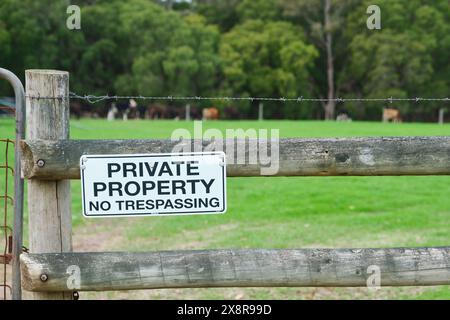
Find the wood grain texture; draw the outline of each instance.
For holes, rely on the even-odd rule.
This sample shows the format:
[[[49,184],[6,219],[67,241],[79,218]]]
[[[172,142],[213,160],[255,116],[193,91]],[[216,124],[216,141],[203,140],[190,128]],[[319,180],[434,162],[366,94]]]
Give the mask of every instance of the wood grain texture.
[[[220,141],[208,140],[203,141],[189,140],[182,142],[167,140],[62,140],[58,141],[28,140],[20,142],[23,156],[23,174],[30,179],[80,179],[79,162],[80,156],[84,154],[122,154],[145,153],[168,153],[173,151],[176,145],[179,149],[181,145],[192,150],[224,150],[227,155],[227,176],[255,176],[266,175],[261,170],[270,166],[280,169],[272,175],[283,176],[332,176],[347,175],[352,176],[391,175],[450,175],[450,137],[383,137],[381,138],[336,138],[314,139],[286,138],[279,141],[279,157],[275,157],[271,165],[262,165],[260,160],[251,162],[249,155],[257,156],[259,151],[266,154],[257,143],[240,140],[234,141],[234,148],[230,148],[233,140]],[[238,162],[237,153],[230,150],[242,150],[245,157],[240,157]],[[45,161],[45,167],[39,167],[35,164],[40,159]]]
[[[319,286],[342,287],[365,286],[372,273],[370,266],[379,266],[381,286],[417,286],[450,284],[450,247],[436,247],[434,248],[346,249],[254,249],[142,252],[137,253],[121,252],[31,254],[21,254],[21,261],[24,289],[32,291],[59,291],[67,289],[68,282],[74,285],[67,268],[75,266],[80,268],[77,290],[82,291],[126,290],[135,289],[214,287],[242,287],[281,286],[290,287]],[[49,278],[46,282],[40,280],[43,273]]]
[[[31,252],[40,253],[72,251],[71,224],[71,198],[70,181],[57,179],[47,181],[33,180],[28,181],[29,238],[29,244]],[[40,99],[36,97],[61,97],[68,96],[69,74],[65,72],[50,70],[26,70],[26,88],[27,136],[31,139],[57,140],[69,138],[69,99]],[[33,299],[71,299],[70,293],[64,292],[57,293],[39,293],[34,295]]]

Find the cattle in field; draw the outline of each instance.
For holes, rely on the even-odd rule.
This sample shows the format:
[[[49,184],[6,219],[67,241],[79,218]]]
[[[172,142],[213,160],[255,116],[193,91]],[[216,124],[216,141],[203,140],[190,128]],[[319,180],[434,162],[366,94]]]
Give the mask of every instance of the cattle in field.
[[[153,103],[148,106],[147,109],[145,117],[147,119],[155,120],[160,119],[173,119],[178,120],[184,117],[184,110],[180,107],[172,105],[165,105],[158,103]]]
[[[336,121],[343,122],[351,122],[352,120],[352,119],[349,114],[347,110],[343,109],[339,111],[337,117],[336,116]]]
[[[193,120],[201,120],[202,118],[202,113],[200,108],[196,106],[191,106],[190,109],[190,119]]]
[[[382,118],[383,122],[401,122],[402,120],[399,110],[392,108],[383,108],[383,116]]]
[[[109,108],[108,111],[107,116],[107,120],[111,121],[115,119],[117,116],[121,116],[123,120],[127,120],[128,118],[128,113],[130,112],[129,103],[123,102],[119,102],[121,103],[112,103]]]
[[[138,105],[136,101],[137,100],[131,99],[129,101],[128,107],[127,118],[134,119],[138,118],[139,117],[138,110]]]
[[[107,117],[108,120],[114,120],[118,116],[122,118],[125,121],[129,119],[135,119],[144,118],[146,108],[137,104],[136,100],[131,99],[126,102],[112,103],[108,110]]]
[[[128,115],[130,111],[130,101],[126,102],[121,102],[116,104],[116,107],[118,111],[118,114],[122,116],[122,118],[124,121],[128,120]]]
[[[344,113],[341,113],[337,115],[336,120],[336,121],[341,122],[351,122],[352,120],[352,119],[348,114]]]
[[[181,119],[184,115],[182,111],[183,111],[181,107],[179,107],[172,105],[166,105],[164,108],[164,118],[167,119],[172,119],[177,120]]]
[[[155,120],[159,119],[163,119],[165,116],[165,107],[162,105],[158,103],[152,103],[154,104],[150,104],[147,108],[147,111],[145,117],[147,119]]]
[[[94,107],[90,104],[77,100],[72,100],[74,101],[70,101],[70,106],[69,104],[70,112],[71,116],[74,116],[78,120],[83,117],[84,118],[92,118],[97,116],[97,114],[95,111]]]
[[[211,108],[204,108],[202,112],[203,120],[218,120],[219,118],[219,113],[218,109],[214,107],[209,107]]]
[[[224,108],[224,111],[225,119],[236,120],[237,120],[240,118],[240,114],[237,108],[233,106],[228,106]]]
[[[114,120],[118,112],[118,108],[117,108],[115,103],[112,103],[108,111],[107,116],[107,120],[110,121]]]

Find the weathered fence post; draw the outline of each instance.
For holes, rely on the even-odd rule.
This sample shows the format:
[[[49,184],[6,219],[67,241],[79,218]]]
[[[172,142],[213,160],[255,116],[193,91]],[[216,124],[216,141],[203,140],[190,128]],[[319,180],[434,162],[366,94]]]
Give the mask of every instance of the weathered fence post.
[[[28,180],[29,239],[30,251],[34,253],[49,253],[68,252],[72,251],[71,224],[71,203],[70,180],[51,181],[37,180]],[[50,70],[26,70],[26,89],[27,135],[28,139],[56,140],[69,138],[69,72]],[[72,292],[58,292],[56,293],[34,293],[34,299],[71,299]],[[46,159],[37,159],[37,166],[44,167]],[[47,275],[43,275],[41,281],[50,280]]]
[[[438,123],[441,125],[444,123],[444,114],[445,110],[444,108],[440,108],[439,111]]]
[[[258,115],[258,120],[262,121],[264,119],[263,112],[263,103],[260,102],[259,104]]]
[[[185,114],[185,119],[186,121],[190,121],[190,104],[188,104],[186,105]]]

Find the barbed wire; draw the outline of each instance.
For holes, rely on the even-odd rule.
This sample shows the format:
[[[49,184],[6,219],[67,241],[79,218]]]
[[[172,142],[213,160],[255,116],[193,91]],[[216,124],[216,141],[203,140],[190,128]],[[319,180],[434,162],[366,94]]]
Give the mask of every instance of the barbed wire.
[[[446,102],[450,101],[450,97],[422,97],[400,98],[393,97],[381,98],[343,98],[339,97],[335,98],[312,98],[300,96],[298,97],[247,97],[225,96],[178,96],[174,95],[162,96],[125,95],[81,95],[71,92],[68,97],[49,97],[26,95],[26,97],[33,99],[67,99],[67,98],[83,100],[93,104],[107,100],[131,100],[153,100],[176,101],[200,101],[204,100],[217,101],[248,101],[271,102],[295,102],[299,103],[304,102],[321,102],[325,103],[330,102],[342,103],[347,102],[386,102],[390,103],[397,102],[422,102],[437,101]]]

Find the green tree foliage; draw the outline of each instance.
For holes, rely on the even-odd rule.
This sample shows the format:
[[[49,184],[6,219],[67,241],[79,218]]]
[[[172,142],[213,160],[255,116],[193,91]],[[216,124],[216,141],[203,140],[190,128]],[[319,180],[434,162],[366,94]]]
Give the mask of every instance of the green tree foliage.
[[[346,16],[353,8],[355,0],[278,0],[282,7],[284,15],[294,23],[304,26],[308,36],[308,40],[316,45],[320,52],[320,59],[316,60],[315,66],[312,79],[314,81],[316,94],[321,97],[331,99],[326,103],[322,103],[325,119],[329,120],[334,119],[336,105],[333,100],[339,95],[339,83],[336,83],[336,79],[339,78],[345,64],[347,48],[342,45],[342,37],[340,32],[344,25]],[[365,13],[361,16],[365,17]]]
[[[80,50],[75,50],[82,45],[80,34],[73,34],[65,27],[66,7],[62,2],[56,2],[49,0],[36,1],[30,0],[1,0],[0,5],[0,48],[1,63],[23,79],[25,69],[36,68],[55,68],[70,70],[75,66],[79,58],[78,54]],[[8,86],[7,91],[11,92]]]
[[[348,16],[346,35],[349,42],[348,48],[350,59],[349,67],[341,81],[347,84],[348,90],[347,95],[360,95],[370,97],[409,97],[424,96],[443,97],[447,95],[450,84],[449,54],[450,40],[449,10],[448,1],[414,1],[402,0],[390,1],[386,0],[377,2],[382,12],[382,29],[373,31],[363,27],[366,23],[363,13],[371,1],[366,1]],[[440,103],[429,103],[425,105],[413,103],[398,103],[395,107],[402,109],[403,113],[422,112],[422,106],[435,107],[441,107]],[[379,106],[373,103],[357,106],[361,113],[376,113]]]
[[[198,15],[192,14],[183,17],[173,12],[169,12],[145,1],[136,1],[132,7],[128,2],[121,12],[122,33],[136,35],[128,39],[130,71],[125,72],[117,79],[115,86],[118,92],[132,92],[153,95],[204,95],[211,94],[216,85],[219,69],[219,61],[217,52],[221,35],[216,27],[205,24],[204,18]]]
[[[72,31],[72,33],[79,33],[83,39],[78,65],[73,70],[71,84],[75,92],[91,92],[94,94],[115,93],[114,84],[116,77],[126,71],[126,65],[127,49],[125,45],[127,38],[126,34],[121,31],[121,26],[118,19],[118,12],[120,12],[120,1],[101,1],[93,5],[81,6],[81,24],[82,29],[78,31]]]
[[[10,33],[6,28],[3,22],[1,20],[0,23],[0,42],[1,46],[0,53],[0,60],[2,65],[7,66],[12,65],[12,53],[11,42],[12,42]],[[0,93],[3,92],[7,92],[12,95],[12,90],[9,85],[5,81],[1,81],[0,84]]]
[[[266,22],[259,20],[249,20],[233,29],[223,36],[220,52],[224,67],[223,72],[224,76],[223,87],[224,92],[229,93],[238,92],[240,96],[290,97],[309,96],[311,89],[308,79],[309,73],[308,71],[318,54],[314,46],[306,44],[302,35],[303,31],[287,22]],[[278,110],[284,105],[276,104],[277,108],[272,109],[273,116],[279,116],[287,112],[299,116],[298,111],[292,110],[292,104],[285,110]],[[253,107],[259,102],[255,101]]]
[[[237,6],[242,1],[238,0],[193,0],[193,6],[198,13],[206,17],[208,23],[217,25],[220,28],[221,32],[226,32],[233,28],[237,24],[239,20],[237,14]]]
[[[78,0],[77,4],[81,7],[81,30],[69,30],[66,26],[68,0],[0,0],[0,64],[23,78],[25,69],[44,68],[69,70],[71,77],[71,90],[83,94],[136,94],[162,96],[174,95],[201,96],[227,95],[231,96],[312,97],[440,97],[448,96],[450,85],[450,13],[448,0],[381,0],[376,3],[381,9],[381,30],[367,30],[367,8],[374,1],[366,0],[95,0]],[[334,108],[349,110],[354,118],[379,119],[385,103],[365,103],[327,104],[265,103],[265,116],[289,118],[316,118],[318,114],[333,118]],[[444,105],[440,102],[400,103],[391,106],[401,108],[403,115],[413,118],[421,113],[431,114]],[[251,103],[236,104],[243,116],[256,117],[258,100]],[[2,80],[0,84],[0,96],[13,94],[9,85]],[[211,105],[211,101],[203,101],[204,105]]]
[[[279,5],[278,0],[242,0],[236,7],[237,16],[239,17],[239,21],[242,22],[246,20],[261,20],[266,21],[281,20],[281,8]]]

